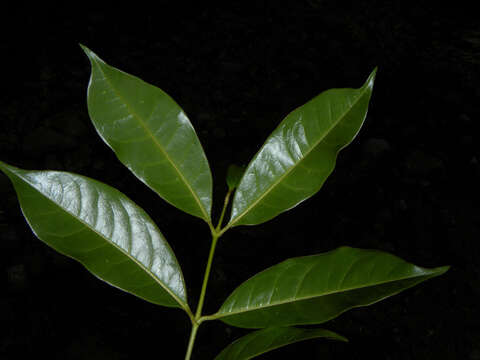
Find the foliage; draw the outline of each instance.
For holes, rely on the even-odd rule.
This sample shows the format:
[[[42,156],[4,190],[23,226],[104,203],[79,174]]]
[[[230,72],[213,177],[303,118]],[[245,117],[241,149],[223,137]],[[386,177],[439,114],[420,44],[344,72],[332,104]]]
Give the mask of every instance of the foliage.
[[[170,204],[205,221],[213,237],[198,306],[194,314],[190,308],[180,265],[165,238],[150,217],[130,199],[114,188],[95,180],[68,172],[23,170],[0,161],[0,169],[9,177],[15,188],[23,214],[36,236],[57,251],[78,261],[99,278],[114,286],[155,304],[183,309],[190,318],[192,330],[185,359],[190,359],[198,328],[203,322],[217,319],[233,326],[259,329],[234,342],[218,355],[216,359],[249,359],[276,348],[295,342],[320,337],[346,341],[344,337],[324,329],[305,329],[294,326],[321,324],[352,308],[373,304],[430,278],[443,274],[449,267],[427,269],[416,266],[385,252],[342,247],[323,254],[288,259],[259,273],[239,286],[225,301],[216,313],[209,315],[201,314],[217,240],[229,229],[236,226],[261,224],[294,207],[317,192],[333,170],[338,152],[353,140],[365,120],[376,73],[375,69],[361,88],[355,89],[332,89],[324,92],[289,114],[272,133],[246,167],[230,166],[226,180],[228,189],[218,225],[214,226],[211,217],[212,195],[212,176],[207,159],[192,125],[183,110],[162,90],[107,64],[89,49],[82,46],[91,63],[92,70],[88,91],[88,108],[91,119],[98,133],[119,159],[134,175]],[[230,218],[224,227],[223,221],[231,194],[234,194]]]

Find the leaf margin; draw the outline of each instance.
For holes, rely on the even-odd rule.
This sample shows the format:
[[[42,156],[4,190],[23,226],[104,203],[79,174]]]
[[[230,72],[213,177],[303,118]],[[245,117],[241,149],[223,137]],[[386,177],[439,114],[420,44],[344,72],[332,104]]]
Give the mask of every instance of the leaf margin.
[[[132,174],[165,201],[171,205],[190,215],[200,218],[210,225],[212,220],[211,217],[213,198],[213,180],[210,165],[199,139],[196,131],[188,118],[187,119],[190,126],[191,127],[201,149],[209,174],[209,203],[206,208],[201,198],[192,187],[178,167],[168,154],[163,145],[159,143],[155,137],[144,123],[143,120],[139,120],[145,131],[165,156],[170,164],[189,191],[202,215],[194,214],[179,207],[171,201],[166,199],[158,190],[145,179],[130,168],[120,157],[104,135],[100,131],[94,121],[90,111],[90,106],[88,105],[89,116],[94,127],[97,133],[105,143],[114,153],[120,162],[127,167]],[[183,110],[173,98],[159,87],[149,83],[138,77],[108,64],[95,53],[83,44],[79,43],[79,45],[86,55],[90,62],[91,66],[91,71],[88,84],[87,93],[87,103],[93,82],[93,72],[95,65],[101,73],[105,75],[101,65],[124,74],[147,85],[159,90],[179,108],[185,114]]]
[[[351,143],[355,139],[363,125],[367,114],[370,100],[372,93],[378,67],[375,67],[364,83],[360,88],[343,88],[339,89],[335,88],[326,90],[307,102],[296,108],[286,115],[277,126],[270,134],[248,164],[244,173],[238,185],[233,201],[230,218],[224,230],[226,230],[232,227],[243,225],[258,225],[271,220],[277,216],[297,206],[301,203],[314,195],[323,187],[323,182],[318,189],[309,195],[298,201],[292,206],[282,209],[275,215],[264,220],[241,223],[242,218],[249,214],[250,211],[254,210],[258,203],[279,185],[283,179],[287,177],[291,172],[295,170],[298,164],[307,158],[309,154],[313,151],[330,132],[335,127],[331,127],[330,130],[317,141],[315,146],[312,146],[308,153],[301,158],[294,166],[292,166],[271,185],[263,191],[253,203],[249,205],[237,215],[236,205],[239,201],[238,199],[242,191],[241,187],[248,172],[273,136],[283,125],[295,111],[297,111],[323,95],[331,91],[342,90],[354,90],[359,91],[355,104],[359,101],[366,92],[368,95],[367,105],[364,117],[356,133],[353,135],[351,140],[339,147],[334,156],[335,162],[340,151]],[[335,163],[325,178],[324,181],[328,178],[335,168]],[[342,119],[348,112],[348,111],[341,116]],[[349,109],[353,108],[353,104]]]
[[[444,274],[450,269],[450,265],[431,268],[424,268],[408,262],[397,256],[380,250],[372,249],[363,249],[346,246],[342,246],[335,249],[320,254],[303,256],[290,258],[272,266],[267,268],[252,276],[236,287],[222,304],[217,312],[211,315],[205,316],[206,320],[219,320],[229,325],[242,328],[259,329],[271,326],[281,327],[301,325],[316,325],[325,323],[335,318],[352,309],[369,306],[398,294],[423,282]],[[276,267],[297,259],[306,259],[335,252],[341,250],[346,251],[355,250],[366,251],[372,253],[386,254],[391,257],[395,258],[408,265],[412,266],[417,269],[429,273],[427,276],[415,283],[365,304],[361,304],[348,307],[334,315],[320,322],[299,322],[281,323],[265,326],[266,325],[256,326],[248,325],[250,326],[236,324],[234,321],[228,321],[229,317],[262,310],[263,309],[289,303],[294,303],[298,301],[305,301],[311,298],[297,300],[281,302],[263,307],[250,309],[243,311],[225,313],[221,313],[222,308],[233,298],[237,291],[250,281]],[[415,277],[407,278],[394,280],[396,281],[407,280]],[[324,296],[328,296],[333,294],[325,294]],[[312,298],[318,298],[318,296],[313,296]],[[381,285],[380,283],[373,286]],[[370,284],[368,287],[372,287]]]
[[[348,339],[332,331],[320,328],[308,328],[286,327],[272,327],[254,331],[235,340],[226,347],[216,356],[214,360],[248,360],[271,351],[299,342],[319,338],[326,338],[330,340],[334,340],[348,342]],[[269,332],[280,331],[281,333],[276,335],[277,337],[289,335],[297,338],[286,340],[278,344],[273,345],[277,339],[274,338],[272,342],[263,350],[254,354],[249,354],[248,357],[242,356],[241,358],[242,353],[236,354],[232,357],[229,353],[231,351],[236,351],[236,348],[243,346],[251,345],[251,342],[258,341],[258,337],[266,336],[270,335]]]
[[[9,178],[16,193],[19,206],[25,220],[35,236],[46,245],[62,255],[67,257],[82,265],[87,271],[98,279],[107,284],[122,291],[148,302],[161,306],[179,308],[190,314],[191,312],[188,302],[187,289],[184,276],[177,258],[170,245],[166,240],[156,224],[144,210],[126,195],[114,187],[92,178],[82,175],[66,171],[46,170],[26,170],[6,163],[0,160],[0,171]],[[179,274],[183,287],[184,299],[182,299],[169,288],[137,259],[123,249],[114,242],[108,239],[89,224],[61,206],[44,194],[20,175],[21,172],[30,173],[38,172],[64,174],[70,176],[79,178],[103,186],[117,193],[139,212],[151,221],[162,240],[164,245],[169,251],[179,270]],[[81,223],[91,231],[103,239],[114,248],[132,261],[167,293],[178,305],[167,305],[152,301],[145,297],[123,288],[99,276],[86,265],[85,263],[64,251],[54,247],[40,237],[35,230],[30,220],[26,215],[22,205],[15,181],[12,177],[16,178],[28,186],[40,195],[46,201],[51,203],[77,222]]]

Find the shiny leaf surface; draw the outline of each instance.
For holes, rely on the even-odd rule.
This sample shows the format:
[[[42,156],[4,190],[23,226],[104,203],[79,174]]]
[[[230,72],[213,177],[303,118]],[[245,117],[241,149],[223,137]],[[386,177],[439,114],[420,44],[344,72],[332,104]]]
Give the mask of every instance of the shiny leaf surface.
[[[180,267],[170,247],[157,227],[146,213],[118,190],[95,180],[71,173],[54,171],[33,171],[23,170],[0,162],[0,168],[11,180],[16,191],[24,216],[37,237],[57,251],[78,261],[99,278],[116,287],[156,304],[174,307],[188,308],[184,281]]]
[[[356,249],[348,247],[342,247],[323,254],[290,259],[267,269],[251,278],[238,287],[227,299],[216,314],[212,315],[210,319],[219,319],[233,326],[249,328],[257,328],[306,324],[319,324],[329,320],[352,308],[370,305],[447,271],[449,267],[441,267],[430,269],[422,268],[406,262],[398,257],[381,251]]]
[[[278,327],[274,328],[268,328],[253,332],[237,340],[224,349],[214,360],[244,360],[251,359],[267,352],[287,345],[306,340],[317,338],[326,338],[343,341],[347,341],[347,339],[331,331],[322,329],[304,329],[289,327]]]
[[[212,177],[206,157],[198,138],[189,120],[181,108],[162,90],[137,78],[108,65],[86,47],[82,47],[89,58],[92,66],[92,71],[88,91],[88,108],[91,119],[101,137],[113,149],[120,161],[126,165],[136,176],[168,202],[187,213],[210,221],[210,216],[212,197]]]
[[[249,164],[235,193],[229,226],[260,224],[295,206],[317,192],[334,169],[337,153],[352,141],[361,127],[365,119],[373,87],[376,71],[375,69],[360,89],[332,89],[322,93],[304,105],[296,109],[286,117],[267,139],[265,143]]]

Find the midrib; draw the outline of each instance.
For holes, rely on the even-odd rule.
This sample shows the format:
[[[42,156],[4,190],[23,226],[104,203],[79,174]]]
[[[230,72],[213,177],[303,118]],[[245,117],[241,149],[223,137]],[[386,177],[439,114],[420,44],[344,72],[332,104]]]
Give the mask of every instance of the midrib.
[[[317,147],[320,142],[331,132],[353,107],[357,104],[359,100],[364,94],[365,90],[363,90],[355,100],[353,104],[345,111],[333,125],[328,128],[324,135],[319,138],[315,143],[297,163],[292,166],[281,176],[265,191],[249,206],[229,224],[229,227],[233,226],[236,223],[248,213],[252,209],[276,187],[282,182],[284,178],[288,176],[293,169],[294,169],[310,154],[313,149]]]
[[[335,291],[326,292],[321,294],[308,296],[297,298],[290,298],[283,301],[274,302],[267,305],[249,308],[244,308],[234,311],[221,313],[219,312],[209,317],[217,319],[253,311],[261,310],[272,307],[279,306],[286,304],[308,300],[310,299],[323,297],[325,296],[338,294],[351,291],[363,289],[365,288],[379,286],[384,284],[396,282],[423,277],[427,277],[436,274],[432,273],[422,274],[412,277],[404,277],[389,281],[385,281],[372,284],[367,284],[353,288],[348,288]]]
[[[55,201],[38,189],[27,179],[22,176],[17,174],[12,171],[15,175],[17,177],[26,183],[34,189],[38,193],[42,196],[48,201],[52,203],[57,207],[63,210],[64,212],[75,220],[79,222],[96,234],[101,238],[109,245],[115,248],[128,258],[138,266],[144,271],[170,295],[181,307],[185,309],[188,305],[165,284],[142,263],[121,247],[113,241],[109,239],[103,234],[94,227],[86,222],[82,219],[78,217],[69,210],[55,202]],[[62,173],[60,170],[58,173]],[[165,241],[164,239],[161,240]]]
[[[104,79],[109,85],[117,97],[124,103],[128,110],[131,114],[138,122],[142,127],[147,134],[169,162],[178,174],[180,178],[192,195],[196,203],[204,217],[204,219],[208,221],[208,215],[202,205],[200,200],[189,183],[185,177],[163,147],[154,136],[146,124],[137,113],[133,110],[131,106],[114,86],[105,73],[99,64],[97,62],[97,66],[103,75]],[[106,63],[105,66],[109,66]]]

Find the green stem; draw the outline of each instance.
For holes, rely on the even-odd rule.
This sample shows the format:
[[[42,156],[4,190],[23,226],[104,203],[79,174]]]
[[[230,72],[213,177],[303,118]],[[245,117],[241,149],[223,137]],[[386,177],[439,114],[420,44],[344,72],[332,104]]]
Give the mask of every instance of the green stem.
[[[188,346],[187,351],[185,358],[185,360],[189,360],[191,356],[192,353],[195,340],[197,331],[199,326],[199,324],[195,323],[193,323]]]
[[[197,320],[201,318],[201,313],[203,306],[211,267],[213,260],[216,244],[218,240],[218,237],[214,231],[212,234],[212,243],[210,249],[209,255],[203,281],[201,292],[197,309],[195,316],[192,320],[192,328],[189,342],[186,355],[184,360],[190,360],[190,358],[192,353],[197,331],[200,324]]]
[[[212,264],[215,250],[218,239],[217,233],[213,233],[215,234],[212,234],[212,241],[211,245],[208,259],[201,291],[196,313],[195,316],[195,320],[198,320],[201,316],[201,312],[203,307],[206,291]]]
[[[218,232],[220,231],[221,227],[224,217],[229,201],[230,196],[232,192],[232,189],[229,189],[225,197],[224,204],[220,217],[219,221],[215,230],[219,238],[221,236]],[[222,233],[223,235],[223,232]]]
[[[201,315],[205,298],[207,286],[211,270],[214,255],[217,242],[220,237],[225,231],[219,233],[228,204],[231,191],[230,189],[226,195],[223,208],[221,214],[217,227],[215,229],[209,221],[209,225],[212,235],[212,240],[204,276],[202,287],[197,308],[196,313],[194,317],[190,316],[192,323],[192,328],[188,346],[186,355],[184,360],[190,360],[194,345],[197,332],[201,322],[202,315]]]

